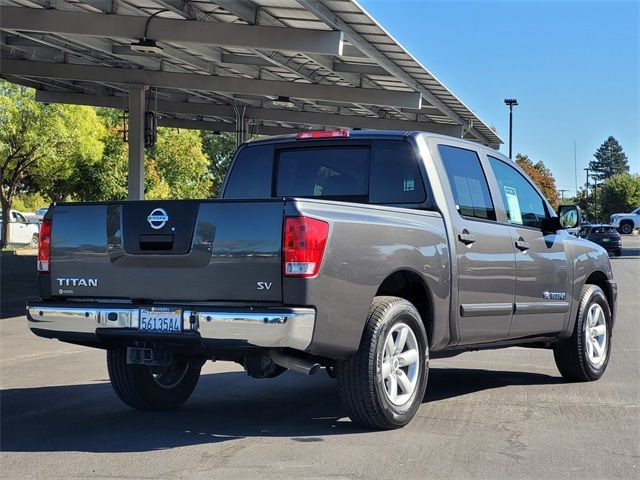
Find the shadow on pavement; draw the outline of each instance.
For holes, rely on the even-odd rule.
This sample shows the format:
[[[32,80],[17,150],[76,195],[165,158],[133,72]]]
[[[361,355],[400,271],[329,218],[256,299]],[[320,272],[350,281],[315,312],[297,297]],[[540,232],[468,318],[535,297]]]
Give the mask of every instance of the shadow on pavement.
[[[36,256],[32,255],[17,255],[2,253],[0,255],[0,318],[5,318],[25,315],[25,304],[27,300],[38,300],[38,295],[36,265]]]
[[[530,385],[559,384],[566,383],[559,375],[555,377],[538,373],[526,372],[499,371],[458,368],[430,368],[429,375],[429,383],[424,401],[431,402],[456,397],[481,391],[516,385]]]
[[[309,379],[290,372],[275,379],[261,381],[250,379],[242,371],[203,375],[193,397],[178,410],[166,412],[142,412],[133,410],[120,403],[108,383],[99,380],[92,384],[13,389],[0,391],[1,411],[0,450],[25,452],[60,451],[105,452],[139,452],[218,442],[247,437],[289,437],[298,442],[322,442],[322,436],[350,434],[366,431],[351,424],[339,400],[335,381],[322,373]],[[560,383],[561,379],[540,374],[463,369],[431,369],[428,392],[425,401],[431,402],[503,386]]]
[[[636,258],[640,257],[640,248],[623,248],[623,250],[620,258],[627,257],[634,257]]]

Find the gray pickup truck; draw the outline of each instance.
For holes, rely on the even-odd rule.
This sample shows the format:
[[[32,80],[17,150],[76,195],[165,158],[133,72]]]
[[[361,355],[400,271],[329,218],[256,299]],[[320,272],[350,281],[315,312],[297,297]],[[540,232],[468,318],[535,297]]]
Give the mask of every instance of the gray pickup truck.
[[[562,377],[582,381],[596,380],[603,374],[609,361],[617,291],[608,255],[601,247],[570,235],[562,229],[579,225],[581,212],[573,205],[556,214],[533,183],[516,164],[496,151],[468,141],[420,132],[339,131],[309,132],[247,143],[239,148],[218,200],[57,203],[46,214],[41,231],[38,264],[41,301],[27,304],[29,327],[39,336],[106,350],[109,375],[115,392],[125,404],[141,409],[165,409],[179,406],[191,396],[205,360],[238,361],[252,378],[273,378],[288,369],[311,375],[323,367],[336,381],[347,412],[356,424],[388,430],[409,423],[425,396],[430,356],[449,356],[466,351],[522,345],[552,349]]]

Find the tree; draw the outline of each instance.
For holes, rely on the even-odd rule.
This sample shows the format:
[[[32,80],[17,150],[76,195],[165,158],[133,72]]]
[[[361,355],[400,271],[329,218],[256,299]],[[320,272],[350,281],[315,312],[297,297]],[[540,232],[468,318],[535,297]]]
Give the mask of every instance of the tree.
[[[626,154],[623,151],[622,147],[613,136],[609,136],[607,140],[598,148],[594,155],[595,160],[590,161],[589,168],[591,171],[591,176],[594,180],[599,181],[605,180],[615,175],[621,174],[630,172]]]
[[[556,188],[554,177],[544,162],[540,161],[535,164],[529,159],[527,155],[521,154],[516,154],[516,163],[521,167],[540,189],[553,208],[557,208],[559,194]]]
[[[122,130],[116,126],[107,124],[106,133],[103,137],[103,153],[101,159],[92,164],[79,164],[75,174],[75,182],[76,188],[75,197],[80,201],[105,201],[126,200],[128,192],[127,180],[128,170],[128,161],[127,146],[123,139]]]
[[[72,156],[85,156],[91,149],[99,148],[94,142],[89,148],[85,141],[93,142],[93,136],[89,139],[84,138],[86,131],[83,126],[83,116],[78,107],[57,104],[47,105],[36,102],[34,90],[6,82],[0,82],[0,158],[0,200],[3,218],[2,246],[5,246],[11,206],[17,194],[37,189],[35,178],[40,175],[39,170],[55,172],[55,165],[66,162]]]
[[[624,173],[612,176],[605,181],[598,192],[598,202],[601,207],[600,209],[603,217],[607,219],[614,213],[627,213],[640,206],[640,175]]]
[[[191,198],[208,198],[211,184],[208,158],[202,153],[202,141],[200,132],[192,130],[182,130],[167,128],[159,128],[157,145],[145,151],[145,199]],[[127,198],[128,160],[128,146],[124,139],[121,115],[119,111],[110,109],[98,109],[98,114],[106,128],[106,134],[103,139],[104,151],[101,160],[90,166],[85,165],[79,169],[76,196],[83,201],[123,200]]]
[[[202,136],[203,150],[210,161],[210,171],[212,184],[210,193],[212,197],[217,197],[229,167],[236,149],[236,140],[234,134],[228,133],[216,134],[212,132],[203,132]]]
[[[144,166],[153,177],[157,172],[157,179],[148,195],[149,198],[208,198],[211,181],[209,170],[209,160],[203,152],[201,135],[200,131],[169,128],[160,128],[158,132],[158,139],[156,144],[153,148],[148,150],[148,161]],[[168,188],[169,197],[164,197],[161,191],[164,183]]]
[[[35,193],[39,193],[50,199],[51,202],[60,202],[74,196],[82,186],[78,184],[81,180],[77,173],[79,169],[90,169],[102,157],[104,145],[102,139],[105,130],[94,108],[76,105],[57,105],[58,109],[63,117],[65,141],[60,144],[57,155],[43,158],[39,162],[37,167],[28,174],[29,190]]]
[[[589,201],[592,200],[588,198],[588,192],[582,188],[578,190],[574,199],[574,203],[580,207],[583,216],[588,219],[591,220],[589,216]]]

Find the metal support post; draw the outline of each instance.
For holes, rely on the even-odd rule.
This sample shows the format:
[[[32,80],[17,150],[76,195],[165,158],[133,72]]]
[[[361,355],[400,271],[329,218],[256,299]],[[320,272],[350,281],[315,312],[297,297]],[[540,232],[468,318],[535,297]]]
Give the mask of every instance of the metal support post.
[[[128,137],[128,200],[144,200],[144,122],[145,100],[145,86],[129,86],[129,93]]]

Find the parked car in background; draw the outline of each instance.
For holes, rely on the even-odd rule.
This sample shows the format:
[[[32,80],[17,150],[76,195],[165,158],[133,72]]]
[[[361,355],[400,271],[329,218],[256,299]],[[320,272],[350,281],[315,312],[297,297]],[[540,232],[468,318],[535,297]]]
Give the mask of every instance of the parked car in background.
[[[12,245],[28,245],[34,248],[38,246],[39,230],[39,226],[28,221],[25,215],[15,210],[11,210],[10,215],[10,222],[8,228],[8,240],[7,244]],[[2,212],[0,209],[0,239],[2,234]]]
[[[580,229],[578,234],[579,238],[583,238],[604,247],[607,252],[612,253],[616,256],[620,256],[622,252],[622,248],[621,237],[616,228],[612,225],[583,225]]]
[[[570,228],[565,228],[566,232],[576,237],[579,235],[580,225],[590,225],[591,223],[585,216],[581,214],[582,219],[578,226]],[[561,222],[564,224],[577,224],[578,222],[573,217],[575,214],[577,217],[577,211],[570,210],[562,216],[566,218],[561,218]]]
[[[611,225],[615,227],[620,233],[627,234],[631,234],[635,228],[640,228],[640,206],[630,213],[626,214],[622,213],[613,214],[610,218]]]
[[[42,220],[47,211],[48,211],[49,207],[44,207],[35,211],[33,216],[37,218],[38,220]]]

